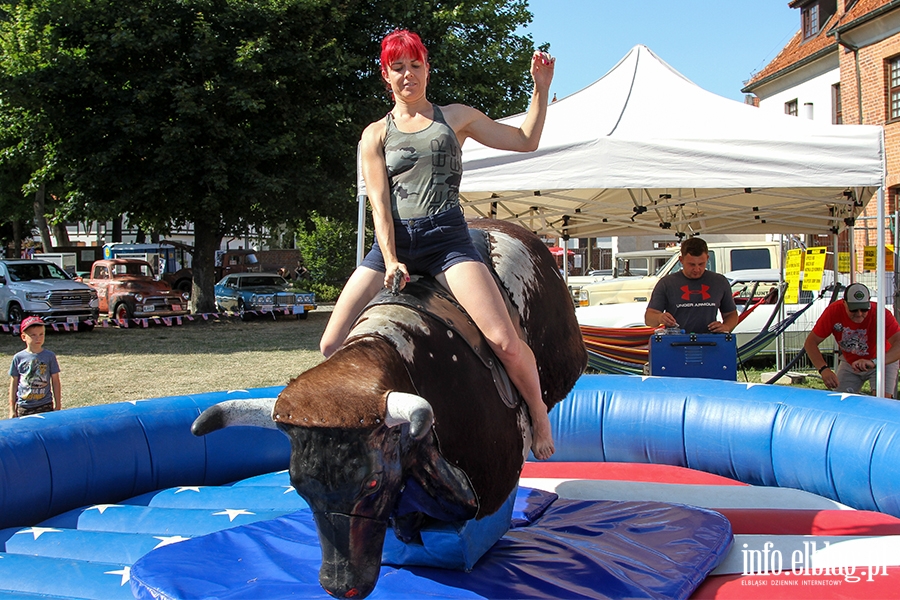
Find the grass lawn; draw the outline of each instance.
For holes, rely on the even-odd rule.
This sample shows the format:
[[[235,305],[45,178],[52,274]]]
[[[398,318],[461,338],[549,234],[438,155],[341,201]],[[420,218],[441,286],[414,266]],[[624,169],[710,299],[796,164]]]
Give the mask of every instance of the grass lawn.
[[[55,332],[48,328],[45,347],[57,354],[61,368],[62,402],[64,408],[185,394],[282,385],[323,360],[317,345],[329,317],[331,307],[327,306],[311,312],[306,320],[298,320],[292,316],[262,317],[246,322],[231,317],[218,322],[197,320],[178,326],[151,325],[147,328],[133,326],[127,329],[97,327],[91,332]],[[7,374],[13,353],[25,348],[19,336],[0,334],[0,353],[6,355],[4,369]],[[0,416],[8,417],[8,392]]]
[[[284,385],[301,373],[322,361],[318,348],[319,340],[330,315],[331,306],[324,306],[309,314],[307,320],[298,320],[290,316],[260,317],[246,323],[235,317],[216,321],[195,320],[180,326],[151,325],[147,328],[133,326],[127,329],[97,327],[91,332],[55,332],[48,328],[45,347],[56,353],[60,362],[64,409],[75,407],[185,394]],[[755,361],[738,372],[738,381],[760,382],[762,373],[775,370],[774,363]],[[4,368],[7,372],[13,354],[24,348],[23,341],[11,334],[0,334],[0,353],[6,355]],[[825,389],[820,378],[810,376],[796,386]],[[0,416],[5,419],[8,414],[8,399]]]

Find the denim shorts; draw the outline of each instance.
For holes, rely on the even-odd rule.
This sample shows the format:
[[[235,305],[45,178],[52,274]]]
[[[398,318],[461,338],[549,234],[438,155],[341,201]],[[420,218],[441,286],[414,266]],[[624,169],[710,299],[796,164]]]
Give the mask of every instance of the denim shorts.
[[[456,264],[469,261],[482,262],[482,258],[472,242],[464,216],[459,207],[454,207],[434,215],[411,219],[394,219],[395,248],[399,261],[406,265],[410,274],[436,276]],[[384,272],[386,268],[381,250],[376,239],[371,249],[362,261],[361,265],[379,272]]]

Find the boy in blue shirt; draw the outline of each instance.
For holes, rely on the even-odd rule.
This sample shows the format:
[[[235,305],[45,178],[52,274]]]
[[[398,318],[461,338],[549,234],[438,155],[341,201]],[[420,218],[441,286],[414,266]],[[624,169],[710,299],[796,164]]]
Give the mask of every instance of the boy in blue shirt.
[[[27,415],[43,413],[61,409],[61,388],[58,362],[55,354],[43,348],[45,333],[44,323],[39,317],[31,316],[23,319],[20,329],[20,335],[27,348],[17,353],[13,358],[10,370],[10,381],[9,394],[10,410],[9,417],[13,418]]]

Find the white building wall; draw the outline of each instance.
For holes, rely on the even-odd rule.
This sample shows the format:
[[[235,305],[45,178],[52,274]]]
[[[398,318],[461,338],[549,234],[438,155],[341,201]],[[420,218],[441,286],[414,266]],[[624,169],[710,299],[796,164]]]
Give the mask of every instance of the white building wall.
[[[832,86],[840,82],[840,65],[839,50],[836,48],[817,59],[787,72],[768,82],[755,85],[751,91],[759,98],[759,109],[784,115],[786,102],[796,99],[798,104],[798,118],[808,118],[805,106],[811,103],[814,121],[831,125],[833,114]]]
[[[785,81],[779,81],[779,89],[772,85],[760,88],[756,92],[760,99],[759,106],[760,110],[776,113],[785,114],[785,104],[796,99],[798,106],[798,117],[803,118],[808,118],[808,104],[812,105],[813,120],[820,123],[831,124],[833,116],[832,95],[832,85],[840,83],[840,68],[837,66],[832,69],[809,78],[798,77],[784,76]]]

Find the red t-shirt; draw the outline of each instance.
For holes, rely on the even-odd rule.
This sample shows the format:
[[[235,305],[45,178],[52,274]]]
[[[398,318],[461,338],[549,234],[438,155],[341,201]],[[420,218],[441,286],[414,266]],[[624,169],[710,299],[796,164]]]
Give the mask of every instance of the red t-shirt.
[[[833,335],[846,361],[851,362],[860,358],[874,359],[878,354],[874,347],[877,337],[877,317],[875,312],[876,304],[871,302],[871,309],[866,315],[865,319],[859,324],[854,323],[847,314],[843,301],[836,301],[828,306],[817,321],[813,329],[814,334],[823,338]],[[885,352],[892,346],[886,341],[900,330],[900,325],[889,310],[885,310],[885,333],[886,347]]]

